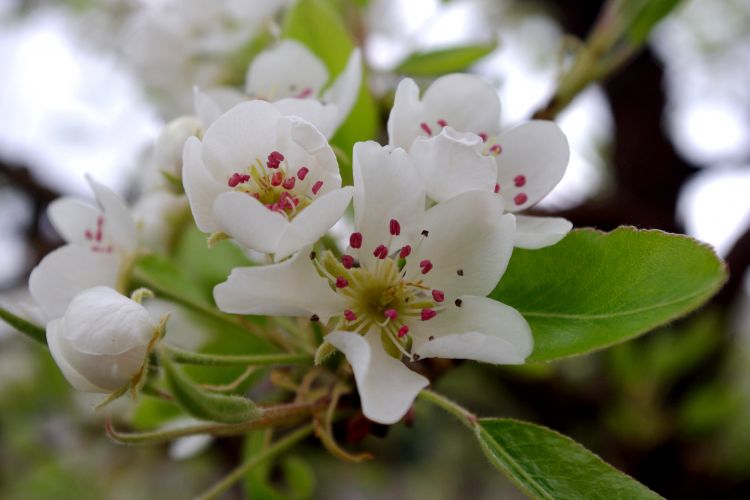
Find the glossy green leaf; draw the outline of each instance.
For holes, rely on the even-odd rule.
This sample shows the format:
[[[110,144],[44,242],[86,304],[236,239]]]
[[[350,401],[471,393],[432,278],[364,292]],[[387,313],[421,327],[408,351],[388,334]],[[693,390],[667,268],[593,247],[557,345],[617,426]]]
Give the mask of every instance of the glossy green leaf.
[[[598,499],[604,500],[621,499],[635,500],[642,499],[657,499],[661,497],[629,476],[615,469],[573,440],[547,428],[524,422],[507,419],[483,419],[478,422],[476,435],[490,462],[505,474],[524,492],[532,498],[561,500]]]
[[[490,296],[519,310],[530,324],[536,341],[530,361],[546,361],[597,350],[635,337],[686,314],[702,305],[719,289],[726,279],[726,268],[710,247],[688,237],[654,230],[640,230],[624,227],[608,233],[587,229],[573,231],[557,245],[538,250],[515,249],[508,269],[497,287]]]
[[[489,43],[467,45],[431,51],[414,53],[401,62],[397,67],[395,71],[399,73],[417,76],[437,76],[447,73],[464,71],[481,59],[494,51],[497,47],[497,41]]]
[[[21,317],[2,307],[0,307],[0,319],[21,333],[34,340],[35,341],[45,345],[47,344],[46,337],[46,332],[44,327],[35,324]]]
[[[282,37],[297,40],[304,44],[323,61],[333,79],[344,69],[351,52],[355,48],[355,44],[345,24],[336,10],[324,0],[300,0],[287,11],[282,30]],[[350,158],[354,142],[376,139],[379,129],[379,119],[377,106],[366,84],[366,76],[364,74],[359,96],[349,116],[332,139],[331,143],[339,148]],[[341,162],[341,173],[345,184],[352,184],[351,164]]]

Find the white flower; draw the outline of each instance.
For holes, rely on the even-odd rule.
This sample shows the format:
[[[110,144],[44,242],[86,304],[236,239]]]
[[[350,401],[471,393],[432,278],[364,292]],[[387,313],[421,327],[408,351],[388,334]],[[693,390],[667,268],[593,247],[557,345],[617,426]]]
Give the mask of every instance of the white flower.
[[[197,118],[190,116],[184,116],[175,119],[166,125],[155,142],[152,154],[152,162],[155,172],[179,180],[182,176],[183,152],[185,143],[190,136],[202,137],[204,130],[202,122]],[[163,178],[158,184],[163,185]]]
[[[153,251],[164,253],[168,251],[170,244],[174,242],[177,231],[182,227],[181,223],[189,217],[189,208],[187,198],[183,195],[179,195],[163,190],[156,189],[143,194],[134,205],[132,209],[132,214],[137,226],[140,244]]]
[[[117,288],[126,276],[135,256],[138,245],[136,226],[125,203],[110,189],[87,177],[89,183],[95,195],[99,206],[93,206],[73,198],[62,198],[53,202],[48,209],[48,215],[52,224],[67,244],[48,254],[32,272],[29,279],[30,293],[48,318],[58,318],[64,313],[73,297],[83,290],[99,285]]]
[[[503,214],[502,198],[482,191],[467,192],[425,210],[425,195],[420,181],[402,149],[391,150],[372,142],[356,144],[354,151],[355,194],[354,203],[356,232],[351,235],[349,251],[339,260],[328,252],[322,255],[300,253],[283,263],[261,267],[234,269],[226,282],[215,287],[214,296],[219,308],[229,313],[283,315],[312,315],[312,319],[337,320],[326,340],[344,353],[352,366],[366,417],[381,423],[396,423],[407,411],[416,395],[429,381],[400,363],[402,356],[414,359],[432,357],[472,359],[492,363],[522,363],[532,350],[532,337],[528,324],[515,309],[485,297],[493,290],[505,270],[513,248],[514,215]]]
[[[251,62],[247,73],[245,90],[247,95],[225,88],[196,93],[195,103],[196,111],[205,124],[210,124],[224,111],[230,107],[249,98],[272,102],[283,115],[298,116],[311,123],[330,139],[349,114],[358,96],[362,79],[362,63],[360,50],[356,48],[351,52],[345,68],[326,89],[329,78],[328,71],[322,61],[318,58],[304,45],[294,40],[287,39],[279,42],[276,46],[261,53]]]
[[[513,213],[525,210],[538,202],[558,184],[564,174],[569,158],[569,146],[566,138],[557,125],[550,121],[534,120],[520,125],[506,132],[500,132],[500,101],[493,87],[473,75],[455,74],[438,78],[419,100],[419,89],[412,79],[405,79],[399,84],[388,124],[390,143],[407,149],[425,184],[428,196],[438,202],[469,190],[483,190],[501,194],[505,202],[505,211]],[[566,219],[518,215],[515,246],[526,248],[539,248],[555,244],[568,233],[573,225]]]
[[[120,390],[137,381],[140,376],[151,344],[158,334],[158,326],[143,306],[107,287],[100,286],[83,291],[74,297],[61,318],[51,321],[47,327],[47,339],[51,354],[66,378],[76,389],[87,392],[111,393]]]
[[[335,156],[323,135],[309,123],[297,117],[285,117],[270,103],[255,100],[237,105],[218,119],[207,129],[202,142],[193,136],[185,144],[183,182],[193,215],[199,228],[205,233],[224,232],[247,248],[274,255],[279,260],[316,241],[330,229],[343,214],[352,196],[352,187],[341,188],[341,180]]]

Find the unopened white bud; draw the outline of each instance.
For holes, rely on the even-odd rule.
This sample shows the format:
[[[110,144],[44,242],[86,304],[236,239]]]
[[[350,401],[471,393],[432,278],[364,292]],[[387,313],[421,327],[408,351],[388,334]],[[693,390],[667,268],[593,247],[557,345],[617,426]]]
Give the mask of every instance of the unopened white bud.
[[[182,177],[182,160],[183,148],[185,143],[189,137],[194,136],[201,138],[203,134],[204,130],[203,124],[196,118],[191,116],[184,116],[175,119],[168,123],[159,136],[155,144],[153,154],[154,162],[157,170],[161,171],[178,179]]]
[[[53,357],[68,381],[78,390],[90,392],[112,393],[126,386],[140,374],[147,356],[150,343],[159,328],[143,306],[107,287],[94,287],[80,293],[74,297],[62,318],[50,322],[47,327],[47,341]]]

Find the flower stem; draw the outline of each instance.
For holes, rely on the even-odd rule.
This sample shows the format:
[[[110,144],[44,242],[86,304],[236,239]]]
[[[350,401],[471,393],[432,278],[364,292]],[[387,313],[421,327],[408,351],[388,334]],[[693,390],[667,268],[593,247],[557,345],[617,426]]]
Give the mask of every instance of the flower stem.
[[[170,357],[176,363],[192,365],[213,366],[260,366],[294,364],[312,364],[313,360],[311,354],[297,353],[262,354],[254,355],[224,355],[197,353],[187,351],[171,346],[165,346]]]
[[[290,433],[267,448],[234,469],[226,476],[201,495],[197,496],[195,500],[208,500],[216,498],[227,490],[251,470],[255,467],[285,451],[312,434],[313,430],[313,426],[309,424]]]
[[[35,324],[17,315],[2,307],[0,307],[0,319],[18,331],[24,334],[35,341],[45,345],[47,344],[46,337],[46,332],[44,327]]]
[[[425,389],[419,394],[418,398],[433,404],[439,407],[458,418],[460,421],[470,429],[475,429],[478,420],[477,416],[453,401],[433,391]]]

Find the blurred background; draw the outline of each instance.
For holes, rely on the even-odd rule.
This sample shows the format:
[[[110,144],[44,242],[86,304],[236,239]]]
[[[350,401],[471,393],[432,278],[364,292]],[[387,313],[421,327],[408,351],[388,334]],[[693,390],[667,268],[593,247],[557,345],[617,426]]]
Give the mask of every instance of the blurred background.
[[[564,179],[536,210],[563,215],[578,225],[610,230],[622,224],[689,234],[713,246],[728,261],[730,281],[708,306],[660,331],[606,351],[553,364],[505,368],[470,363],[458,365],[436,387],[482,415],[523,417],[569,435],[667,498],[750,498],[750,281],[746,272],[750,262],[750,0],[686,0],[652,31],[644,50],[605,82],[590,86],[555,118],[572,143],[572,159]],[[0,5],[0,303],[23,301],[29,270],[60,242],[43,214],[48,203],[62,194],[91,198],[83,176],[87,172],[127,197],[137,193],[152,143],[167,120],[192,112],[192,87],[242,82],[247,65],[240,51],[261,25],[270,26],[283,5],[258,9],[256,1],[95,0],[37,1],[1,0]],[[0,499],[58,498],[97,499],[187,498],[220,476],[243,452],[238,440],[223,439],[198,454],[168,447],[124,448],[105,438],[101,416],[91,411],[91,401],[70,389],[46,352],[0,324]],[[586,37],[602,6],[601,1],[423,0],[330,1],[347,21],[364,52],[370,85],[384,125],[402,62],[413,53],[466,44],[498,42],[496,48],[469,69],[495,84],[503,103],[503,124],[511,126],[543,110],[556,88],[567,47]],[[288,498],[366,499],[382,497],[400,499],[516,498],[521,496],[486,463],[470,437],[446,416],[418,405],[411,425],[393,425],[386,440],[371,434],[361,445],[375,453],[375,461],[359,466],[338,462],[312,443],[284,467],[304,478]],[[150,408],[135,408],[135,422],[148,428]]]

